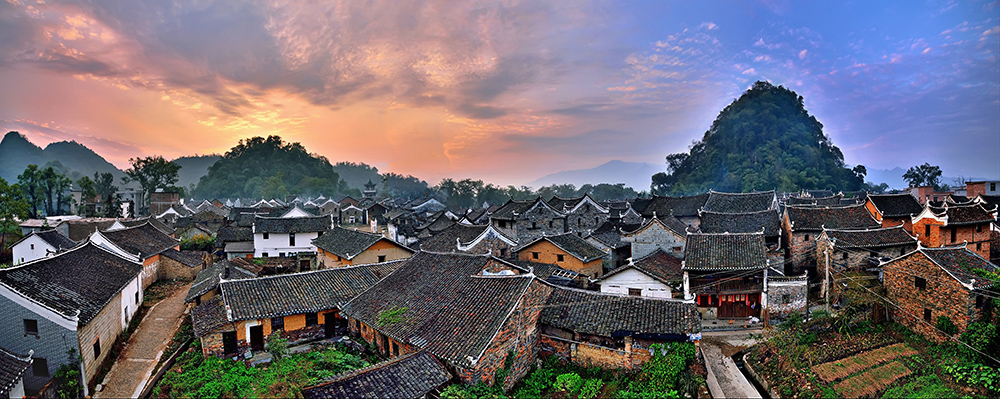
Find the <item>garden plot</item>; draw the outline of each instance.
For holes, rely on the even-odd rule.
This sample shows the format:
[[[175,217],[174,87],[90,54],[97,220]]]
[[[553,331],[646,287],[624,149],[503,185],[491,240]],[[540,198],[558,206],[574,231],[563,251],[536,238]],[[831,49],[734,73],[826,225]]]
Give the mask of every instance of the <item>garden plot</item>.
[[[895,344],[841,359],[825,363],[812,367],[812,371],[823,381],[828,383],[851,375],[897,358],[917,354],[918,352],[902,342]]]
[[[841,395],[848,398],[865,397],[869,397],[891,385],[896,381],[911,374],[911,370],[898,361],[893,361],[882,366],[868,370],[862,373],[849,378],[836,384],[833,388]]]

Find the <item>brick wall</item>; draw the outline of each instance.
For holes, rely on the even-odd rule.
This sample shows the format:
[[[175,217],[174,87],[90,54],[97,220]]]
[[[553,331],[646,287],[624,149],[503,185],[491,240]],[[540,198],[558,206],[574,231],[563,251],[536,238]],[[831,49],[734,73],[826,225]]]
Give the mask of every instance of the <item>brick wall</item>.
[[[633,234],[627,234],[622,236],[622,241],[631,243],[631,253],[633,259],[638,259],[650,254],[658,249],[662,249],[667,253],[682,259],[687,236],[680,236],[657,223],[653,224]]]
[[[792,275],[801,274],[803,270],[810,268],[815,268],[817,264],[817,239],[820,232],[812,231],[799,231],[790,233],[790,239],[788,243],[789,252],[792,266]]]
[[[143,289],[146,288],[158,279],[161,255],[155,255],[148,258],[143,261],[143,268],[141,275]]]
[[[78,329],[78,343],[81,353],[86,374],[86,381],[90,384],[95,377],[102,362],[107,357],[116,338],[122,332],[124,327],[121,321],[121,297],[120,292],[85,326]],[[100,340],[101,353],[95,358],[93,345],[98,339]]]
[[[991,231],[988,223],[977,225],[947,226],[933,218],[925,218],[917,221],[913,226],[913,232],[924,246],[930,247],[949,246],[963,243],[967,243],[966,248],[989,260],[991,243]],[[928,234],[926,225],[930,227],[930,234]],[[952,231],[954,231],[954,239],[952,239]]]
[[[175,280],[192,281],[203,268],[206,263],[192,267],[179,262],[168,257],[163,257],[160,262],[158,273],[159,273],[158,279],[165,279]]]
[[[544,206],[539,205],[519,216],[515,222],[515,231],[519,242],[529,242],[544,235],[557,235],[566,232],[566,218],[554,212],[550,209]]]
[[[934,328],[939,316],[947,316],[958,328],[959,335],[965,331],[969,323],[977,321],[981,314],[975,306],[975,297],[946,272],[934,264],[922,254],[916,253],[888,264],[883,269],[887,298],[901,308],[893,308],[894,319],[928,338],[940,342],[946,338]],[[918,276],[926,279],[926,289],[917,288],[915,280]],[[930,322],[924,322],[925,310],[930,310]]]
[[[603,259],[598,259],[585,263],[554,245],[547,241],[540,241],[536,243],[521,249],[518,254],[518,258],[522,260],[548,264],[554,264],[564,269],[573,271],[591,277],[603,275]],[[558,261],[558,255],[563,255],[563,261]],[[534,253],[538,253],[538,257],[534,258]]]
[[[807,304],[807,293],[808,289],[807,282],[804,278],[800,280],[791,278],[771,277],[768,282],[767,303],[767,311],[769,319],[782,319],[794,312],[805,313]]]

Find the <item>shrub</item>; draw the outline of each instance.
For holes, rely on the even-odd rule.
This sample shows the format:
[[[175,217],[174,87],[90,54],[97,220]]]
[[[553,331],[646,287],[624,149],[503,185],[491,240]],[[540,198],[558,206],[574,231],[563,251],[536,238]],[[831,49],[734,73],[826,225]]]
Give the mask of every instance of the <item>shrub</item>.
[[[584,383],[580,390],[579,399],[591,399],[595,397],[599,392],[601,387],[604,385],[603,380],[599,379],[587,379]]]
[[[957,333],[958,329],[956,325],[946,316],[939,316],[937,320],[936,327],[941,331],[949,335],[953,335]]]
[[[786,319],[786,320],[779,325],[779,329],[783,330],[787,330],[797,328],[803,323],[804,319],[801,313],[797,312],[791,312]]]
[[[557,376],[555,384],[553,388],[559,391],[564,391],[575,395],[580,389],[582,384],[582,378],[576,373],[567,373]]]
[[[960,364],[956,365],[944,365],[943,370],[952,376],[959,382],[977,386],[982,386],[994,393],[1000,393],[1000,372],[996,369],[992,367],[980,364]]]
[[[882,396],[882,398],[947,398],[959,396],[946,386],[937,375],[933,374],[923,376],[919,377],[901,386],[894,387],[887,390]]]
[[[288,343],[287,339],[281,337],[278,331],[275,331],[269,336],[266,344],[268,353],[270,353],[274,361],[280,361],[287,353],[288,347]]]

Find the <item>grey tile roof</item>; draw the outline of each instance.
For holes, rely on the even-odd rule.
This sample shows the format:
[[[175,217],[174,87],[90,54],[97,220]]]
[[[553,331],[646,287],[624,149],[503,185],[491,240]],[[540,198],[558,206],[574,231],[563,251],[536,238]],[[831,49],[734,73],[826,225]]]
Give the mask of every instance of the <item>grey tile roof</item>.
[[[342,313],[369,325],[397,341],[408,343],[427,350],[444,361],[468,369],[478,360],[535,278],[531,275],[482,277],[477,275],[494,259],[480,255],[440,254],[420,252],[405,261],[399,269],[342,307]],[[379,322],[380,314],[392,309],[402,309],[402,321],[391,323]]]
[[[65,315],[72,316],[79,310],[79,322],[81,326],[86,325],[128,284],[134,280],[142,270],[142,264],[126,259],[95,244],[88,242],[68,251],[49,257],[10,268],[0,270],[0,282],[34,300]]]
[[[337,226],[337,227],[312,241],[313,245],[325,251],[347,259],[352,259],[380,240],[385,240],[403,248],[407,248],[380,235],[347,229]]]
[[[993,283],[987,279],[977,275],[972,271],[979,269],[996,274],[1000,272],[1000,267],[988,261],[962,245],[955,247],[927,248],[919,248],[915,253],[895,259],[891,262],[903,262],[913,254],[920,253],[945,270],[957,280],[966,286],[971,285],[976,289],[983,289],[991,287]]]
[[[9,397],[9,392],[19,380],[20,381],[25,372],[32,363],[30,356],[26,354],[22,355],[15,354],[0,347],[0,396],[5,397]]]
[[[681,237],[683,237],[688,234],[688,230],[694,231],[695,229],[691,228],[675,217],[671,216],[666,216],[662,217],[658,217],[655,219],[664,225],[669,230]],[[645,223],[631,230],[624,227],[622,229],[623,235],[631,235],[638,232],[653,223],[654,223],[654,219],[650,219]]]
[[[981,203],[969,206],[950,205],[946,207],[943,213],[948,218],[947,225],[971,225],[988,223],[996,220],[991,213],[984,209]]]
[[[683,339],[689,334],[701,332],[701,319],[695,304],[682,302],[677,300],[611,294],[567,288],[555,287],[540,315],[539,323],[580,333],[609,337],[632,336],[634,335],[660,337],[673,335]]]
[[[145,259],[161,253],[169,249],[179,245],[179,241],[169,236],[159,229],[148,223],[144,223],[140,225],[112,231],[106,231],[101,233],[120,248],[131,254],[139,254],[140,258]]]
[[[242,259],[234,259],[232,260],[221,260],[215,263],[211,266],[199,272],[193,281],[185,298],[185,302],[192,302],[195,298],[215,289],[219,286],[220,275],[224,275],[227,267],[229,267],[229,276],[226,278],[231,280],[252,278],[257,277],[256,273],[243,267],[246,261]]]
[[[905,193],[901,194],[872,194],[868,195],[868,199],[882,215],[882,217],[896,218],[901,217],[910,217],[914,216],[922,211],[922,207],[913,195]]]
[[[548,241],[568,254],[586,263],[603,257],[607,254],[574,233],[571,232],[558,235],[550,236],[542,236],[518,248],[517,251],[523,250],[541,241]]]
[[[232,312],[232,320],[260,319],[332,309],[347,301],[370,288],[381,279],[392,273],[402,265],[403,261],[393,261],[375,264],[350,266],[298,273],[220,282],[225,302]]]
[[[254,219],[255,233],[274,233],[278,234],[289,233],[320,232],[324,232],[330,230],[333,224],[330,216],[305,217],[297,218],[263,217],[257,215]]]
[[[631,264],[624,265],[605,274],[598,280],[604,280],[611,276],[621,272],[625,270],[634,268],[664,283],[675,282],[683,279],[682,262],[681,260],[665,252],[658,247],[655,251],[635,261]]]
[[[172,248],[170,248],[161,254],[165,256],[189,267],[196,267],[202,265],[205,261],[206,252],[200,251],[178,251]]]
[[[879,248],[891,246],[906,245],[916,245],[916,240],[905,231],[902,225],[893,227],[862,230],[842,230],[828,229],[824,230],[825,234],[830,238],[835,239],[835,247],[840,248]]]
[[[491,218],[499,219],[512,220],[516,218],[516,215],[522,214],[530,208],[538,200],[516,201],[511,199],[506,203],[502,205],[499,209],[492,213]]]
[[[763,233],[732,233],[730,234],[688,234],[685,249],[685,257],[683,270],[706,271],[720,271],[764,269],[768,265]]]
[[[227,253],[254,253],[255,249],[253,241],[233,241],[231,242],[227,242],[223,250]]]
[[[229,323],[226,315],[224,302],[222,296],[215,296],[203,302],[199,305],[191,309],[192,328],[196,337],[203,337],[219,327]]]
[[[758,212],[771,209],[774,209],[775,192],[773,191],[754,192],[748,193],[726,193],[710,191],[703,209],[707,211],[723,213],[739,213]]]
[[[251,227],[240,227],[233,225],[234,226],[221,227],[217,233],[216,240],[219,244],[237,241],[253,241],[253,233]]]
[[[452,374],[428,352],[420,351],[399,357],[368,367],[337,376],[332,381],[304,389],[301,394],[308,399],[345,399],[364,398],[369,399],[394,398],[405,399],[422,397],[451,380]]]
[[[645,218],[653,217],[654,213],[658,217],[672,215],[676,217],[697,216],[699,210],[705,206],[709,197],[709,193],[692,196],[680,197],[656,196],[647,201],[641,201],[637,200],[634,204],[633,208]]]
[[[72,240],[53,229],[44,231],[35,232],[31,233],[37,236],[50,245],[58,250],[68,249],[77,245],[77,242]]]
[[[804,205],[827,206],[840,206],[843,195],[833,195],[835,196],[823,197],[791,197],[786,200],[786,205]]]
[[[457,245],[458,239],[463,243],[468,243],[472,241],[486,230],[489,226],[484,225],[478,226],[470,226],[458,223],[455,223],[449,227],[420,242],[420,249],[425,251],[436,252],[458,252]]]
[[[701,221],[700,228],[702,232],[709,233],[747,233],[764,231],[765,237],[778,237],[781,233],[781,227],[779,215],[775,210],[764,210],[766,211],[747,213],[720,213],[705,211],[701,212]]]
[[[881,226],[872,216],[863,205],[840,207],[786,207],[786,213],[792,223],[792,231],[820,231],[824,228],[837,229],[855,229],[876,228]]]
[[[977,198],[981,199],[986,205],[986,206],[991,208],[995,206],[1000,205],[1000,195],[986,195],[980,194]]]

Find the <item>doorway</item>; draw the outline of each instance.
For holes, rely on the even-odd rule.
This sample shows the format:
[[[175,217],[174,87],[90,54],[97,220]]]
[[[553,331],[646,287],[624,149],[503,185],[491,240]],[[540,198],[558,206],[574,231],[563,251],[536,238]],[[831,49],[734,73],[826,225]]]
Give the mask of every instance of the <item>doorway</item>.
[[[252,326],[249,328],[250,338],[250,343],[251,349],[256,351],[260,351],[264,349],[264,342],[263,325],[258,325],[256,326]]]

